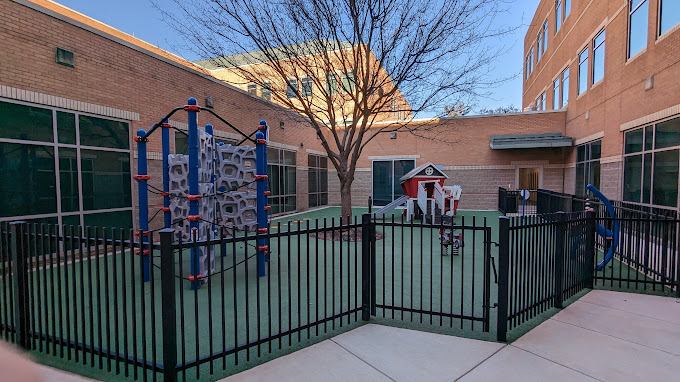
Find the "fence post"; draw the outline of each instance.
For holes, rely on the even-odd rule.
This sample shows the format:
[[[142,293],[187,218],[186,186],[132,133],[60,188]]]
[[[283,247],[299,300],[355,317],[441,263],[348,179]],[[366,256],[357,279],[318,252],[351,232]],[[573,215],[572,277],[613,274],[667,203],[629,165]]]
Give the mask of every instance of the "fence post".
[[[370,230],[371,214],[366,213],[362,215],[362,292],[362,320],[367,321],[370,319],[371,303],[371,276],[371,245]]]
[[[371,247],[370,245],[371,273],[371,291],[370,289],[371,297],[371,304],[370,309],[371,315],[376,316],[376,303],[377,299],[376,296],[377,290],[376,279],[377,281],[376,272],[377,268],[376,263],[376,224],[372,217],[373,216],[369,216],[370,224],[370,239]]]
[[[596,244],[596,219],[594,211],[591,210],[586,212],[586,263],[586,287],[593,289],[594,287],[594,276]]]
[[[13,283],[15,310],[15,337],[17,345],[27,350],[30,350],[30,341],[28,336],[29,320],[29,300],[28,269],[27,264],[28,250],[28,246],[26,242],[27,223],[23,221],[9,223],[11,235],[10,247],[12,266],[14,272]]]
[[[507,342],[508,305],[509,273],[509,233],[510,219],[504,215],[499,218],[499,237],[498,241],[499,245],[498,293],[497,312],[497,340],[501,342]]]
[[[554,306],[562,310],[563,306],[563,282],[564,260],[565,232],[566,234],[566,217],[564,212],[557,212],[556,241],[554,251],[555,264],[554,285]]]
[[[177,381],[177,343],[175,283],[175,267],[173,245],[173,238],[174,230],[167,228],[160,231],[161,259],[161,284],[163,351],[163,374],[165,382],[173,382]]]

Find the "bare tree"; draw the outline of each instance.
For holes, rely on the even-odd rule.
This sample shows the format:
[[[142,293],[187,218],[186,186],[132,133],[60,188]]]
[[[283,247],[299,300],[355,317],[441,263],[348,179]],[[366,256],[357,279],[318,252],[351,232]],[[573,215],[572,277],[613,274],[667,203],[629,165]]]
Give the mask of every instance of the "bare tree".
[[[351,189],[357,162],[367,144],[380,133],[406,131],[417,134],[423,129],[432,129],[433,124],[421,124],[412,121],[419,116],[434,116],[445,105],[451,105],[462,96],[468,97],[498,81],[489,74],[491,64],[502,49],[494,48],[491,39],[509,32],[494,28],[494,21],[504,0],[455,0],[441,1],[419,0],[210,0],[174,0],[177,8],[169,11],[157,6],[170,25],[185,37],[193,52],[208,59],[217,67],[228,68],[245,84],[252,84],[271,93],[272,101],[296,111],[308,118],[339,177],[343,217],[351,214]]]
[[[480,109],[478,113],[480,115],[495,115],[499,114],[518,113],[522,111],[521,109],[513,105],[510,104],[505,106],[500,106],[496,108],[492,109],[486,108]]]

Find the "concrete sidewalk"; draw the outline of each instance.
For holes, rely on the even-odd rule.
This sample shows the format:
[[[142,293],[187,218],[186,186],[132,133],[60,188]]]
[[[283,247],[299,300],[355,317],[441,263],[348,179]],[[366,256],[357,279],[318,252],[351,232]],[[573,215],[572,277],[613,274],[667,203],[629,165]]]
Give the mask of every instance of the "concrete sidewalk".
[[[508,345],[370,324],[225,379],[223,381],[485,381],[493,380],[514,381],[618,381],[675,380],[680,373],[680,299],[605,291],[592,291],[582,298],[513,343]]]

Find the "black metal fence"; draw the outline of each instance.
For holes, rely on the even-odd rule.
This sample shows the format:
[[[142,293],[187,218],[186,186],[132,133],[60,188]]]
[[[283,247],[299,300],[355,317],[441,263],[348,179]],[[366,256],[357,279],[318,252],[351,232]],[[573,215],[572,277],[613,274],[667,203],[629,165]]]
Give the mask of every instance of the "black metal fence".
[[[528,199],[523,198],[519,190],[508,190],[499,186],[498,199],[498,210],[503,213],[508,215],[517,214],[525,215],[530,214],[537,214],[537,202],[538,194],[537,190],[529,190],[530,194]]]
[[[379,318],[446,328],[453,328],[485,332],[489,331],[490,312],[492,295],[491,284],[493,261],[491,254],[491,228],[485,219],[462,219],[455,225],[451,219],[448,224],[428,224],[398,221],[392,215],[390,220],[383,218],[374,224],[381,237],[374,245],[373,251],[375,264],[373,277],[376,303],[372,314]]]
[[[361,221],[337,220],[295,221],[271,225],[267,232],[221,231],[218,240],[175,242],[173,230],[148,233],[147,244],[129,230],[65,227],[17,223],[0,225],[0,261],[2,268],[0,283],[0,336],[25,348],[137,380],[195,380],[234,373],[252,364],[287,353],[357,325],[375,316],[396,321],[417,322],[447,328],[466,326],[466,330],[489,331],[491,300],[491,228],[484,222],[473,220],[454,225],[428,225],[383,220],[375,221],[366,213]],[[213,271],[202,280],[200,289],[190,289],[197,281],[190,275],[193,255],[214,253]],[[269,243],[265,277],[257,277],[257,242],[266,237]],[[142,278],[145,257],[151,259],[150,282]]]

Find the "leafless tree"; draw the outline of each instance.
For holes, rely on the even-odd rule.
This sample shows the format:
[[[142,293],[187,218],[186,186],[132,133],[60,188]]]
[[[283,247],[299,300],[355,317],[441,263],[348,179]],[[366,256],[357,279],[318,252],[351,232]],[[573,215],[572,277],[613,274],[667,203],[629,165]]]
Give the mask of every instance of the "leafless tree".
[[[262,0],[173,0],[177,7],[171,10],[157,6],[166,20],[191,43],[189,47],[195,54],[210,60],[217,67],[229,68],[244,83],[266,90],[272,101],[303,114],[315,130],[340,180],[342,216],[351,215],[351,189],[357,162],[367,144],[380,133],[404,131],[422,135],[421,128],[432,129],[433,124],[419,124],[413,121],[416,117],[433,116],[462,97],[468,97],[498,82],[490,73],[492,63],[503,48],[494,47],[494,38],[509,32],[493,26],[507,0]]]

